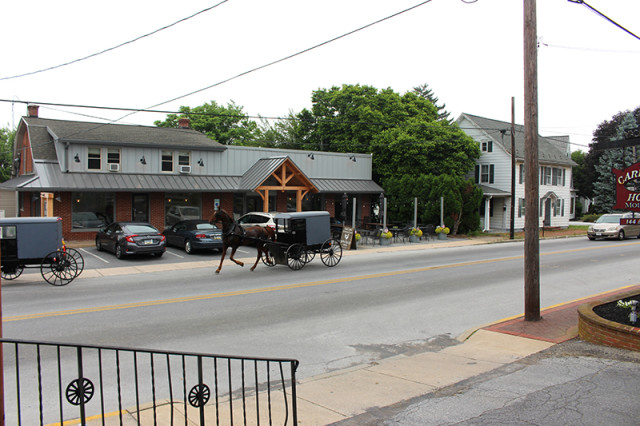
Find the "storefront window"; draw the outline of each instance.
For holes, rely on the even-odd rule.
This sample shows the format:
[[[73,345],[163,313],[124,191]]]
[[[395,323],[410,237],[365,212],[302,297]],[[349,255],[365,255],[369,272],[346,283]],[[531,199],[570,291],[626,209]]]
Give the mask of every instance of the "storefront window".
[[[114,193],[72,193],[72,229],[76,231],[89,231],[96,230],[112,222],[113,222],[115,211]]]
[[[179,221],[191,219],[208,219],[214,212],[202,212],[201,193],[169,193],[165,195],[165,226],[170,227]]]

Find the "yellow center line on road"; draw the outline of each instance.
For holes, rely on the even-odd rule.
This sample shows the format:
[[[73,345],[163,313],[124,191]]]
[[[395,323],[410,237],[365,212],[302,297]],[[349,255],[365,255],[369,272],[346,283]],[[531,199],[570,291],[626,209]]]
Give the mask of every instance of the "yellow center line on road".
[[[326,285],[350,282],[424,272],[434,270],[476,265],[523,259],[523,255],[465,262],[442,265],[437,265],[397,271],[384,272],[357,276],[284,285],[242,290],[193,296],[148,301],[113,305],[99,306],[88,308],[65,310],[4,317],[2,322],[8,322],[51,317],[110,311],[188,302],[255,294],[296,289]],[[565,250],[545,253],[540,256],[544,256],[599,249],[604,247],[589,247],[584,248]],[[640,243],[628,243],[608,246],[605,248],[611,248]]]

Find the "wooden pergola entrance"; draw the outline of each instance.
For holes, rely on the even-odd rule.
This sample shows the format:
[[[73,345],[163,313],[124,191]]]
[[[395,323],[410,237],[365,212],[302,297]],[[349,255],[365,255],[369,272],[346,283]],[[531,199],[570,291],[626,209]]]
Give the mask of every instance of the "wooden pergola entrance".
[[[287,156],[282,158],[272,159],[271,167],[268,168],[268,173],[257,187],[252,189],[259,194],[263,201],[263,211],[267,213],[270,209],[269,202],[269,191],[291,191],[296,193],[296,211],[302,211],[302,201],[307,194],[319,192],[318,190],[311,182]]]

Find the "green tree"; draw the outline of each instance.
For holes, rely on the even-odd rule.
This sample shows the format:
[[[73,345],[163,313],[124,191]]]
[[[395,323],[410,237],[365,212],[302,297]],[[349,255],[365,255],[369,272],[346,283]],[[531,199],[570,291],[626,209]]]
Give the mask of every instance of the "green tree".
[[[572,172],[573,186],[576,191],[581,195],[590,197],[591,195],[587,195],[587,191],[590,194],[592,193],[592,182],[587,179],[586,170],[586,154],[581,151],[573,151],[571,154],[571,159],[577,164],[572,167]]]
[[[219,105],[214,101],[193,108],[186,106],[180,106],[180,115],[170,113],[164,121],[157,121],[153,123],[159,127],[164,127],[179,128],[178,121],[181,118],[190,118],[190,128],[204,133],[210,138],[220,143],[227,145],[235,144],[240,145],[252,145],[259,131],[257,123],[249,118],[243,111],[243,107],[236,105],[233,101],[228,103],[226,107]]]
[[[598,165],[594,168],[598,177],[594,184],[594,188],[595,204],[594,208],[596,213],[610,213],[616,202],[616,184],[615,177],[612,172],[613,168],[621,170],[626,168],[634,163],[632,150],[631,148],[607,149],[601,154]]]
[[[351,85],[313,91],[311,111],[303,110],[298,116],[301,122],[300,134],[307,130],[307,137],[295,136],[304,148],[340,152],[373,153],[373,177],[377,182],[393,176],[445,173],[463,176],[471,170],[480,154],[478,145],[454,124],[439,119],[438,110],[429,99],[412,92],[401,95],[388,88],[380,90],[370,86]]]
[[[10,130],[7,128],[0,128],[0,182],[4,182],[12,178],[13,156],[13,149],[16,130]]]
[[[607,150],[602,148],[604,142],[608,143],[613,140],[618,140],[621,135],[623,139],[638,136],[638,129],[633,130],[632,122],[640,123],[640,106],[632,111],[628,110],[616,113],[610,120],[606,120],[599,124],[593,134],[592,142],[589,147],[589,151],[585,157],[584,179],[585,183],[581,191],[582,195],[592,198],[596,197],[596,192],[595,188],[597,180],[603,182],[607,178],[600,175],[600,171],[607,173],[604,169],[597,167],[600,163],[600,158]],[[595,210],[606,211],[597,206],[598,200],[594,208]],[[600,192],[604,189],[600,184]],[[606,159],[605,163],[611,161]],[[603,193],[597,194],[601,197]]]
[[[439,120],[444,120],[450,123],[453,121],[450,117],[450,113],[446,111],[446,104],[438,105],[439,100],[428,86],[427,84],[422,84],[424,85],[417,86],[413,88],[413,92],[419,96],[427,99],[437,108]]]
[[[418,197],[418,220],[423,223],[440,224],[441,201],[443,197],[443,213],[445,225],[452,229],[452,234],[463,233],[479,229],[480,219],[478,208],[482,199],[482,190],[470,180],[460,176],[444,174],[436,175],[422,175],[415,176],[407,175],[386,179],[384,185],[385,191],[388,195],[388,214],[398,220],[408,222],[412,221],[414,212],[414,198]]]

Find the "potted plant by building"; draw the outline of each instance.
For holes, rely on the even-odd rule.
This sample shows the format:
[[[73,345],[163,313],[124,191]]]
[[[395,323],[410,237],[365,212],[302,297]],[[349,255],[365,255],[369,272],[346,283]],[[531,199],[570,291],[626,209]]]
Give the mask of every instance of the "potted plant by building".
[[[384,228],[384,229],[380,231],[379,237],[380,241],[380,245],[390,245],[393,234],[386,228]]]
[[[450,229],[448,227],[444,226],[438,226],[435,231],[438,237],[438,239],[442,240],[446,240],[447,239],[447,235],[450,233]]]
[[[415,243],[419,241],[423,234],[423,232],[421,229],[413,227],[410,231],[409,238],[409,239],[411,243]]]

